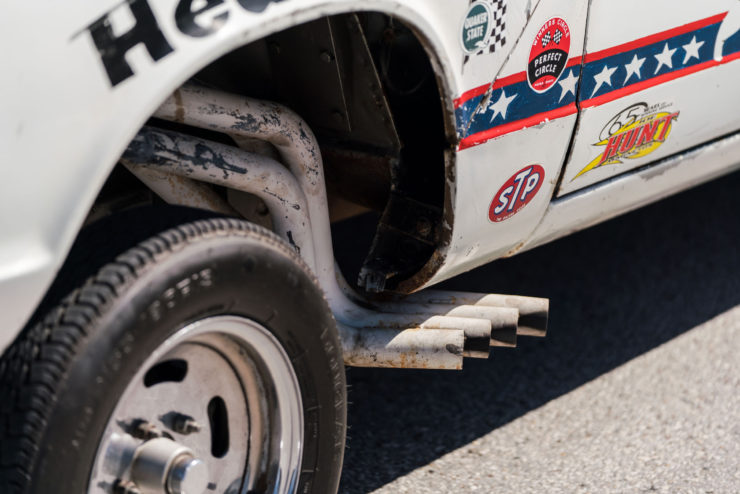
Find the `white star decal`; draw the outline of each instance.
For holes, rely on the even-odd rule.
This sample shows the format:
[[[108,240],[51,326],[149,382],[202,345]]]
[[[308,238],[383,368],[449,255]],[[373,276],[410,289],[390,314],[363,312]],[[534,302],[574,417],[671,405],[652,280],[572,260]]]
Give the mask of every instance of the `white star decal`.
[[[491,122],[500,114],[505,121],[506,115],[509,104],[517,97],[517,94],[512,94],[514,95],[506,97],[504,89],[502,89],[502,92],[498,99],[495,103],[490,104],[489,109],[494,112],[491,118]]]
[[[691,41],[687,44],[682,46],[685,52],[685,57],[683,61],[684,66],[691,58],[695,58],[699,59],[699,48],[705,43],[704,41],[698,42],[697,41],[695,36],[693,36]]]
[[[612,74],[616,71],[617,67],[610,68],[605,64],[602,70],[599,74],[594,76],[594,78],[596,85],[592,93],[591,97],[593,97],[602,85],[605,84],[611,86],[611,78]]]
[[[672,57],[675,52],[678,48],[669,49],[668,44],[666,43],[663,50],[660,54],[654,55],[658,62],[658,65],[654,73],[656,75],[663,65],[669,66],[667,67],[672,68]]]
[[[575,74],[575,70],[570,70],[569,74],[557,83],[561,86],[561,95],[559,101],[563,99],[566,94],[571,93],[575,96],[575,90],[578,78]]]
[[[637,76],[638,79],[641,79],[641,68],[646,58],[638,58],[636,54],[633,57],[632,61],[624,66],[626,70],[627,74],[624,81],[625,85],[627,81],[633,74]]]

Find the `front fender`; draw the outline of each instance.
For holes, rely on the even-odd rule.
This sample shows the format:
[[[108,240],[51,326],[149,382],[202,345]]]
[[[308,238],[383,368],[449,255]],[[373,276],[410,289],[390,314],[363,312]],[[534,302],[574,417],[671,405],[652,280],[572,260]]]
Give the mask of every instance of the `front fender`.
[[[194,73],[233,49],[283,29],[328,15],[361,10],[387,13],[406,22],[416,30],[431,55],[443,92],[447,128],[454,132],[453,97],[463,91],[460,73],[449,68],[462,65],[462,54],[457,45],[458,21],[467,3],[451,6],[449,0],[364,0],[209,0],[202,14],[176,19],[177,8],[192,7],[192,0],[126,0],[56,2],[45,0],[16,3],[5,11],[0,22],[0,44],[4,47],[0,127],[3,155],[0,182],[0,353],[12,341],[31,315],[60,268],[98,192],[130,140],[161,102]],[[150,42],[137,41],[144,31]],[[461,9],[460,15],[450,16],[450,9]],[[105,42],[105,36],[118,41],[118,45]],[[116,62],[116,49],[126,51]]]

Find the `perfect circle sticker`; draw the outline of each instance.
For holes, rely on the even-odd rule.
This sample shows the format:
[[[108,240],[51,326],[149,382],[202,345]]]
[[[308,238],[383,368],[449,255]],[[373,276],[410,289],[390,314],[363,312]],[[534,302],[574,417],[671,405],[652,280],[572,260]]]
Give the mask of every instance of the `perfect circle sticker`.
[[[529,86],[537,93],[543,93],[550,89],[557,81],[563,72],[567,62],[571,40],[570,30],[566,22],[561,18],[556,17],[548,20],[537,32],[530,51],[527,74]]]
[[[491,18],[492,16],[490,6],[484,2],[475,2],[470,6],[464,19],[461,34],[461,40],[464,51],[469,54],[475,53],[487,46],[491,32]]]

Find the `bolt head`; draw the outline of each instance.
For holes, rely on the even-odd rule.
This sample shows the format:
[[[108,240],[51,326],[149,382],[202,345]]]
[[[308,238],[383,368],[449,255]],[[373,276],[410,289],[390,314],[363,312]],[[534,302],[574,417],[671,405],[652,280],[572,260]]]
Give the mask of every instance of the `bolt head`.
[[[172,429],[176,432],[185,435],[198,432],[202,429],[202,426],[191,417],[184,415],[180,414],[175,417],[172,423]]]
[[[417,219],[417,224],[416,226],[417,232],[420,236],[424,237],[428,237],[432,232],[432,225],[430,221],[426,218],[422,218]]]
[[[150,440],[156,438],[162,437],[162,433],[155,425],[143,420],[134,424],[131,434],[133,437],[144,440]]]

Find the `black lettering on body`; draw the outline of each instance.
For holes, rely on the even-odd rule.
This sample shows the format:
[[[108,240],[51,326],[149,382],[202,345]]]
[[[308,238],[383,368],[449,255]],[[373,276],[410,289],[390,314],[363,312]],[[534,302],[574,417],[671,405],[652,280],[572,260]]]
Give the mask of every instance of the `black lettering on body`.
[[[135,20],[135,24],[130,30],[119,36],[115,36],[110,20],[110,15],[113,11],[107,13],[90,25],[88,30],[98,51],[112,86],[116,86],[135,74],[125,58],[126,53],[138,44],[143,43],[153,61],[157,61],[174,51],[171,47],[160,28],[152,11],[146,0],[128,0],[123,4],[128,6]]]
[[[155,63],[174,51],[157,21],[148,0],[124,0],[81,31],[88,31],[99,54],[110,83],[114,87],[133,76],[135,72],[126,59],[127,52],[142,43]],[[207,0],[196,3],[196,0],[179,0],[174,13],[175,24],[183,34],[193,37],[206,37],[221,29],[229,17],[230,13],[224,0]],[[127,8],[134,21],[134,26],[122,34],[116,34],[110,18],[117,10]],[[249,12],[262,13],[270,4],[281,2],[285,0],[237,0],[240,7]],[[211,12],[210,16],[200,17],[204,14],[221,6],[223,10]],[[194,9],[193,4],[199,5]]]
[[[181,32],[187,35],[195,37],[204,37],[212,34],[219,30],[224,24],[228,18],[230,12],[226,11],[214,16],[208,25],[197,22],[197,18],[202,14],[214,8],[224,4],[224,0],[207,0],[204,6],[194,11],[192,8],[193,0],[181,0],[177,5],[175,13],[176,25]]]
[[[269,4],[274,3],[278,3],[284,0],[238,0],[239,5],[246,10],[252,12],[262,12],[266,9]]]

